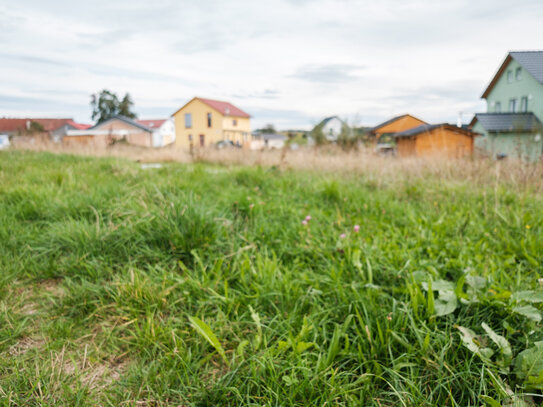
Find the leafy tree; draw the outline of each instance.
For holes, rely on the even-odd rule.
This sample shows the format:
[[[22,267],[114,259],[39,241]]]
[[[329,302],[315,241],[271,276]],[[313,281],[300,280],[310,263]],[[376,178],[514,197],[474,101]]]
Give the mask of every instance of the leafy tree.
[[[132,100],[130,95],[127,92],[123,98],[120,103],[119,106],[119,113],[117,113],[126,117],[134,119],[137,118],[136,114],[131,111],[132,108],[134,104]]]
[[[122,115],[131,118],[135,118],[138,116],[130,110],[134,104],[129,94],[125,94],[122,100],[119,100],[116,94],[108,90],[104,89],[98,94],[91,95],[92,119],[100,123],[108,119],[117,115]]]
[[[266,134],[273,134],[277,133],[277,132],[273,124],[268,124],[263,128],[261,129],[261,133]]]
[[[323,131],[324,125],[323,121],[313,128],[310,134],[310,135],[313,139],[314,140],[316,145],[321,145],[326,144],[327,140]]]

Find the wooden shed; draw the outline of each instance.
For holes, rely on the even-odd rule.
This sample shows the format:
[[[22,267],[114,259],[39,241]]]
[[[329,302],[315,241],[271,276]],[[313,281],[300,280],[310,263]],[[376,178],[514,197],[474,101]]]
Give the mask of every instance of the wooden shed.
[[[447,124],[430,125],[426,124],[401,132],[396,133],[393,135],[396,141],[397,147],[397,153],[399,157],[414,156],[420,157],[427,156],[439,155],[451,158],[459,158],[473,154],[474,137],[479,134],[466,129]]]

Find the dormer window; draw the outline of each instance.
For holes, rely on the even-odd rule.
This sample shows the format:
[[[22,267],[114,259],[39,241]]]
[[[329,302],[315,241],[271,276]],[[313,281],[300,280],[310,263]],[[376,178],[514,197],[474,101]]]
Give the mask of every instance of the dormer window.
[[[513,79],[513,74],[512,70],[508,70],[507,73],[507,81],[508,83],[512,83]]]
[[[519,67],[517,69],[516,67],[515,74],[515,78],[518,82],[519,81],[522,79],[522,69],[523,68]]]

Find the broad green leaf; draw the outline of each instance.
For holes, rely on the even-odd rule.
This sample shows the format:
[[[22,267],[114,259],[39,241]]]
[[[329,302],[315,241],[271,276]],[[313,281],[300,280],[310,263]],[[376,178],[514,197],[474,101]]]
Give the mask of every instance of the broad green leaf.
[[[517,313],[537,322],[541,321],[542,317],[540,312],[539,311],[539,310],[532,306],[528,305],[524,306],[517,306],[512,308],[513,312]]]
[[[457,298],[454,291],[445,291],[443,290],[439,292],[439,296],[434,305],[435,311],[435,316],[443,316],[454,312],[457,307]]]
[[[196,317],[189,316],[189,320],[194,329],[209,343],[210,343],[223,359],[227,365],[230,365],[228,360],[227,360],[225,352],[216,336],[208,325],[203,321]]]
[[[462,344],[472,352],[480,357],[484,362],[489,363],[493,352],[490,348],[480,346],[479,342],[475,333],[471,329],[456,325],[456,328],[460,331],[461,335]]]
[[[543,302],[543,291],[536,291],[530,290],[528,291],[521,291],[513,293],[511,297],[512,300],[517,302],[524,301],[522,302],[535,303],[539,303]]]
[[[539,382],[539,378],[543,377],[543,341],[535,342],[533,347],[525,350],[518,354],[515,361],[515,374],[527,384],[530,388],[543,389],[543,381]]]
[[[506,338],[494,332],[487,324],[483,322],[482,327],[493,342],[499,347],[500,353],[502,357],[499,363],[502,367],[507,368],[510,366],[512,359],[512,350],[510,344]]]
[[[454,293],[455,285],[453,282],[444,280],[437,280],[431,282],[431,286],[432,290],[437,291],[453,291]],[[429,287],[429,283],[425,282],[421,284],[424,290],[428,291]]]

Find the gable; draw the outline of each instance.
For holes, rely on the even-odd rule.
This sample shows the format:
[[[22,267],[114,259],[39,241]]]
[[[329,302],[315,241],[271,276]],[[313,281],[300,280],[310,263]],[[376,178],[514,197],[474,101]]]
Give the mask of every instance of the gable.
[[[389,120],[373,128],[371,132],[379,135],[389,133],[396,133],[408,130],[422,125],[426,125],[427,123],[413,116],[407,114],[405,115],[399,116]]]
[[[481,97],[486,99],[503,76],[507,74],[507,69],[513,60],[517,62],[523,69],[525,71],[541,84],[543,84],[543,51],[519,51],[517,52],[510,52],[505,59],[496,73],[483,93]]]

